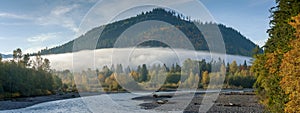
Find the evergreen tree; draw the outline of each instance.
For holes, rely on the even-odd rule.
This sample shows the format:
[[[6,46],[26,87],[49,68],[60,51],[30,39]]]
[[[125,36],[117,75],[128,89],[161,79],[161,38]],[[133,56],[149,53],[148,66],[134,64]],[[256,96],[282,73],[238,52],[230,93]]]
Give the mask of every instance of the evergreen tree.
[[[51,68],[39,68],[38,70],[33,68],[27,67],[26,68],[25,62],[28,62],[30,66],[30,64],[29,59],[27,55],[22,56],[22,50],[20,49],[16,49],[18,50],[14,50],[14,58],[15,59],[10,62],[1,62],[0,65],[0,98],[12,98],[21,97],[34,96],[47,95],[54,94],[56,90],[60,89],[62,86],[62,82],[56,75],[52,75],[48,70]],[[49,59],[48,61],[40,61],[41,64],[48,64],[50,63]]]
[[[30,65],[29,60],[30,62],[30,55],[29,54],[25,54],[23,58],[23,64],[25,67],[29,67]]]
[[[170,69],[170,72],[175,72],[175,67],[173,63]]]
[[[279,75],[279,71],[281,70],[280,66],[282,62],[283,56],[286,52],[290,51],[291,47],[289,46],[289,42],[295,38],[294,34],[296,30],[290,25],[288,23],[291,19],[291,17],[296,16],[300,11],[300,0],[276,0],[277,6],[272,8],[271,11],[272,14],[270,23],[272,28],[268,30],[269,36],[270,37],[266,43],[264,47],[264,53],[259,55],[254,55],[255,59],[252,66],[252,72],[256,75],[257,79],[255,85],[256,91],[262,102],[266,107],[266,108],[272,112],[279,113],[284,112],[285,103],[288,101],[287,95],[284,92],[279,83],[283,78]]]
[[[176,63],[175,71],[177,72],[181,72],[181,67]]]
[[[22,50],[19,48],[13,51],[13,58],[16,62],[20,62],[23,55],[22,54]]]
[[[148,70],[146,64],[143,64],[142,66],[140,75],[141,79],[141,80],[139,81],[144,82],[148,80]]]
[[[245,60],[243,65],[243,69],[247,69],[248,66],[246,60]]]
[[[130,67],[128,65],[127,68],[125,70],[125,74],[129,74],[131,71]]]
[[[295,113],[300,111],[300,70],[299,72],[300,66],[300,20],[300,14],[296,17],[294,17],[294,22],[290,23],[295,29],[296,27],[296,35],[297,39],[293,40],[291,44],[292,50],[291,50],[284,55],[284,58],[281,65],[280,75],[284,77],[281,80],[280,85],[288,96],[289,96],[289,101],[284,105],[286,105],[285,110],[286,113]]]
[[[116,73],[123,73],[123,69],[122,64],[118,64],[116,68]]]
[[[113,72],[106,66],[105,65],[102,69],[102,72],[105,77],[109,77]]]

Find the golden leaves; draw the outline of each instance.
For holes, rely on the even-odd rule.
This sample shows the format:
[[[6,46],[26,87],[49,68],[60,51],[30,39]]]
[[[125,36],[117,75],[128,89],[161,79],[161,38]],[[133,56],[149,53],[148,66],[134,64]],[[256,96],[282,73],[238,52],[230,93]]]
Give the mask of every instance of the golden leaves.
[[[292,25],[296,30],[296,32],[295,34],[297,39],[293,40],[291,43],[291,45],[292,49],[284,55],[284,58],[281,64],[281,68],[280,73],[283,77],[281,81],[280,80],[280,84],[285,93],[289,95],[289,102],[285,104],[286,106],[284,111],[289,113],[292,112],[299,112],[300,108],[300,13],[298,16],[291,18],[294,20],[288,24]]]

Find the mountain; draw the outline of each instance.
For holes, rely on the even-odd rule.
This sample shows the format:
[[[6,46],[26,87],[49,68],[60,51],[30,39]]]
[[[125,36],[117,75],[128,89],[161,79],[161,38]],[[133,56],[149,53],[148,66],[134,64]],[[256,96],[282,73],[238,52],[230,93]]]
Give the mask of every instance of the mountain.
[[[203,31],[199,31],[198,27],[195,24],[195,22],[191,21],[189,17],[184,17],[183,15],[175,13],[174,11],[168,11],[164,9],[160,8],[156,8],[151,11],[139,14],[137,16],[115,22],[109,24],[94,28],[78,38],[60,46],[54,47],[55,48],[41,50],[41,55],[50,54],[58,54],[62,53],[73,52],[73,42],[79,43],[83,45],[87,45],[87,47],[82,47],[86,49],[90,49],[87,44],[88,40],[93,40],[100,37],[96,46],[96,49],[106,48],[110,48],[114,47],[114,44],[119,36],[130,27],[138,23],[143,22],[150,20],[156,20],[165,22],[173,25],[186,35],[196,50],[203,51],[208,51],[208,46],[205,39],[204,40]],[[226,47],[226,52],[227,54],[247,56],[252,56],[252,50],[258,46],[244,36],[239,33],[238,31],[221,24],[209,23],[198,23],[201,29],[201,30],[205,30],[205,33],[212,33],[210,30],[212,26],[218,26],[223,37],[224,42]],[[147,33],[150,32],[155,33],[158,29],[162,30],[163,27],[164,32],[169,32],[172,34],[173,31],[169,28],[165,26],[154,26],[149,25],[149,29],[148,29]],[[138,46],[163,47],[167,47],[167,45],[163,43],[156,41],[147,41]],[[144,31],[135,35],[136,36],[142,36],[146,37]],[[169,35],[165,37],[170,37]],[[258,50],[261,52],[263,50]]]
[[[13,55],[11,54],[6,54],[8,55],[2,54],[1,53],[3,59],[4,58],[13,58]]]

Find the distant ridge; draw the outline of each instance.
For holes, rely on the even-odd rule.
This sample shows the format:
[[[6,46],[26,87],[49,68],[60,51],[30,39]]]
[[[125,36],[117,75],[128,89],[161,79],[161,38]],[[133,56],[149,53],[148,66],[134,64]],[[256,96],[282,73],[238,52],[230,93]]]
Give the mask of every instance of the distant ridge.
[[[118,36],[131,26],[140,22],[151,20],[157,20],[166,22],[175,26],[183,32],[189,39],[193,45],[196,50],[203,51],[208,51],[208,47],[206,42],[203,36],[199,30],[190,19],[189,17],[185,17],[172,11],[167,11],[161,8],[156,8],[151,11],[139,14],[137,16],[122,20],[102,26],[94,28],[76,39],[75,40],[79,40],[84,42],[84,40],[94,39],[99,37],[101,31],[102,31],[101,38],[97,44],[96,49],[108,48],[112,48]],[[224,40],[226,48],[226,53],[228,54],[246,56],[253,56],[253,49],[257,47],[257,45],[234,29],[221,24],[217,24],[219,28]],[[73,40],[60,46],[54,47],[55,48],[41,50],[41,55],[52,54],[58,54],[72,52],[73,50],[73,46],[74,40]],[[142,44],[141,46],[160,47],[166,47],[166,45],[162,43],[155,41],[150,41]],[[217,25],[213,23],[208,23],[202,24],[201,22],[200,26],[204,28],[208,28],[213,25],[213,26]],[[258,52],[262,52],[261,48]]]
[[[13,55],[12,54],[4,55],[6,54],[1,54],[2,56],[2,58],[13,58]]]

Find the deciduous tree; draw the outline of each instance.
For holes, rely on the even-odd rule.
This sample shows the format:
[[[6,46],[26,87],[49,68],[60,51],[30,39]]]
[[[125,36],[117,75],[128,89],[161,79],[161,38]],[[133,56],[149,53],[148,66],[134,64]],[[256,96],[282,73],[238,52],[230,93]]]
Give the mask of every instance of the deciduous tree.
[[[281,77],[282,75],[283,77],[281,81],[280,84],[282,88],[289,97],[289,101],[285,104],[286,106],[284,110],[288,113],[295,113],[300,111],[300,51],[300,14],[292,19],[294,20],[294,21],[290,23],[296,30],[296,32],[295,34],[297,39],[293,40],[291,44],[292,49],[284,55],[284,59],[282,61],[280,73]]]

